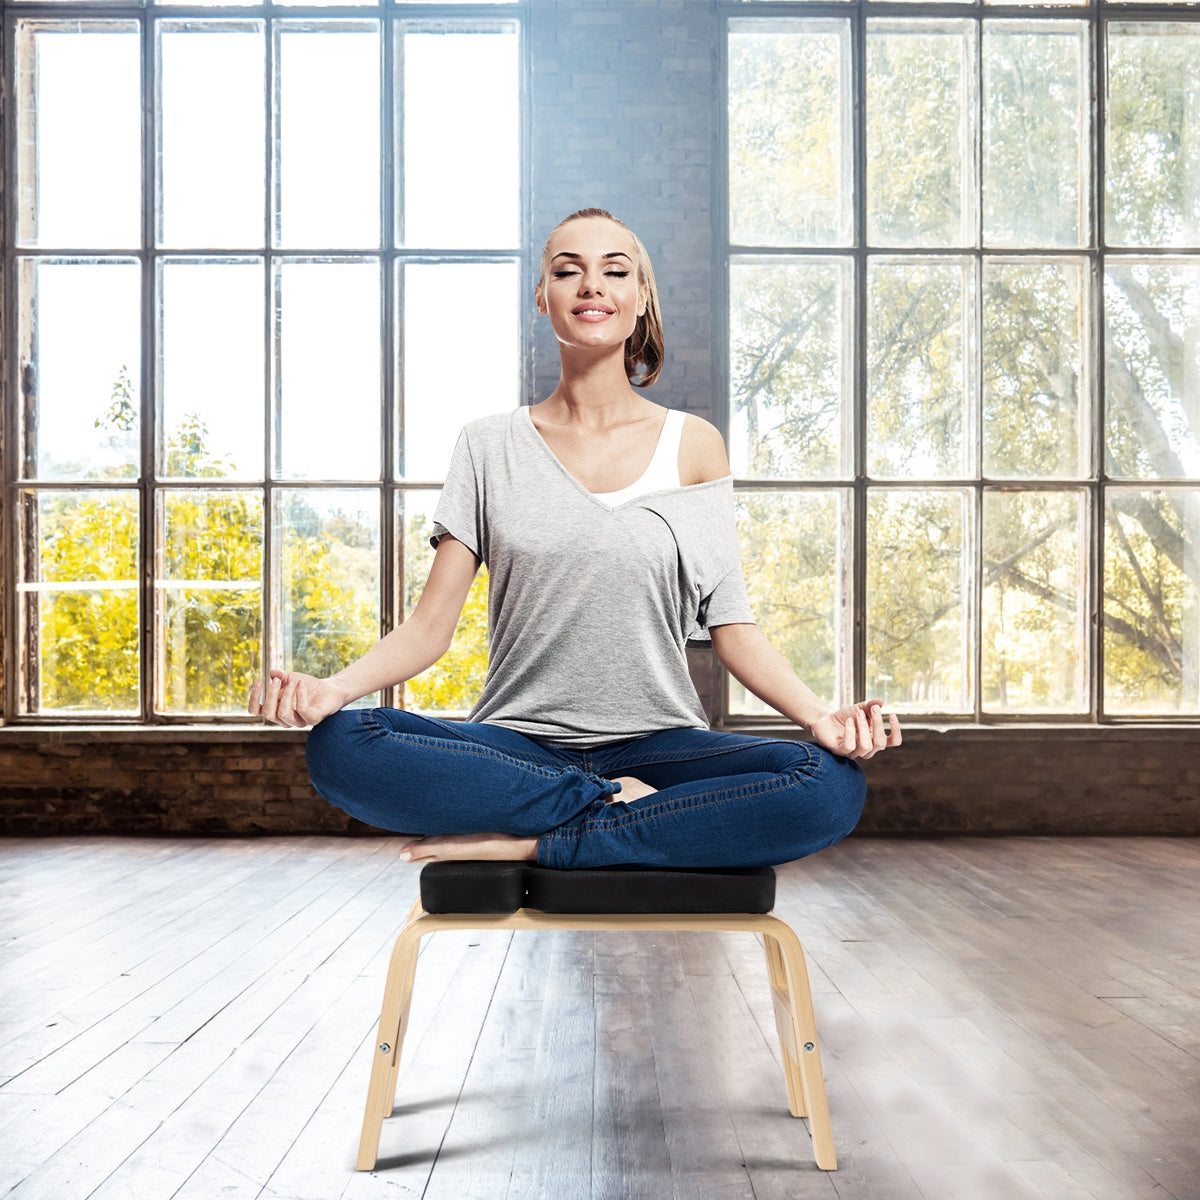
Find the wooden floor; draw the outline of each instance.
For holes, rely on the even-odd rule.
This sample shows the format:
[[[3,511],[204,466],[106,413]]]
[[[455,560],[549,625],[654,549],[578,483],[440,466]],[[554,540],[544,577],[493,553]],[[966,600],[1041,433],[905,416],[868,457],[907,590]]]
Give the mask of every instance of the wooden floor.
[[[1200,1199],[1200,842],[1138,839],[853,840],[780,871],[779,914],[792,923],[808,949],[840,1170],[829,1175],[814,1168],[805,1123],[788,1116],[761,947],[747,934],[440,933],[425,941],[394,1118],[385,1123],[378,1171],[355,1174],[353,1166],[387,950],[415,892],[416,869],[398,862],[391,839],[97,840],[0,841],[0,1195],[18,1200],[166,1200],[546,1197],[550,1200],[704,1198],[1175,1200]]]

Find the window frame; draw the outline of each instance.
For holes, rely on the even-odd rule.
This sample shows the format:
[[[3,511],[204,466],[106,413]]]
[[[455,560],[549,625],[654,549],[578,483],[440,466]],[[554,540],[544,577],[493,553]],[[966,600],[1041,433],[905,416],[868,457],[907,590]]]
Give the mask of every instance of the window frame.
[[[921,0],[726,0],[720,6],[717,160],[713,172],[714,262],[721,295],[714,297],[713,340],[719,410],[715,418],[728,439],[732,414],[732,270],[736,263],[794,256],[831,256],[852,261],[852,475],[818,479],[734,477],[735,495],[766,490],[789,492],[846,490],[851,504],[849,695],[843,699],[867,699],[867,505],[870,494],[892,490],[971,490],[971,594],[969,598],[971,703],[968,711],[913,710],[903,719],[914,725],[1003,727],[1200,724],[1200,714],[1106,712],[1104,700],[1104,620],[1103,574],[1107,497],[1124,489],[1188,487],[1200,495],[1200,478],[1110,479],[1105,470],[1105,270],[1107,263],[1200,255],[1200,246],[1109,247],[1104,232],[1106,34],[1110,23],[1200,22],[1196,4],[1115,3],[1110,0],[1022,4]],[[1072,478],[987,478],[984,469],[981,419],[974,422],[974,476],[896,479],[871,477],[867,461],[867,275],[872,258],[954,257],[972,263],[975,274],[971,399],[977,419],[983,412],[982,282],[985,261],[1056,256],[1081,261],[1084,388],[1080,417],[1090,423],[1086,445],[1089,474]],[[732,241],[730,202],[731,136],[730,45],[735,29],[823,20],[848,21],[850,36],[850,128],[852,232],[850,245],[765,245]],[[976,22],[971,90],[974,245],[917,247],[867,243],[867,30],[869,21],[933,18]],[[1082,137],[1091,161],[1084,184],[1088,208],[1087,245],[1020,249],[986,244],[982,192],[984,152],[983,27],[989,19],[1082,22],[1087,28],[1086,112],[1088,125]],[[1086,541],[1087,706],[1075,712],[986,712],[983,681],[983,511],[986,492],[1069,492],[1085,493]],[[722,670],[715,698],[715,723],[727,727],[787,729],[785,718],[733,712],[729,673]]]
[[[260,662],[280,659],[280,566],[284,534],[274,530],[277,494],[334,488],[372,492],[379,500],[379,636],[404,620],[404,529],[399,515],[403,493],[440,491],[442,479],[406,479],[397,464],[404,419],[403,348],[399,317],[406,264],[515,263],[520,298],[531,294],[535,280],[531,246],[529,1],[413,3],[403,0],[333,6],[257,3],[222,6],[24,0],[5,5],[0,30],[0,61],[9,102],[4,111],[3,275],[0,308],[3,313],[3,510],[0,551],[3,604],[0,610],[0,644],[6,646],[0,696],[0,726],[231,727],[258,725],[260,721],[241,711],[243,697],[232,697],[229,712],[166,712],[159,692],[161,603],[156,578],[160,497],[170,492],[241,491],[263,504]],[[133,249],[19,246],[18,125],[16,77],[18,21],[137,21],[140,46],[141,129],[141,246]],[[67,257],[137,260],[141,271],[140,441],[137,476],[123,479],[43,479],[25,471],[21,458],[24,436],[17,277],[21,264]],[[397,235],[404,97],[396,62],[402,26],[485,32],[491,27],[515,32],[517,61],[517,241],[506,247],[403,245]],[[138,579],[138,710],[110,714],[100,711],[36,710],[37,638],[23,627],[21,579],[25,579],[22,512],[28,498],[83,489],[96,492],[137,490],[139,516]],[[266,151],[264,246],[221,251],[159,244],[161,174],[156,156],[161,122],[158,56],[160,25],[189,22],[264,22]],[[365,20],[378,22],[380,48],[380,242],[361,250],[287,246],[275,234],[275,200],[280,186],[274,151],[278,130],[275,58],[280,23]],[[156,307],[163,264],[182,259],[258,262],[264,272],[264,464],[232,478],[178,478],[159,473],[161,324]],[[377,265],[380,281],[380,475],[377,479],[289,478],[274,466],[278,443],[276,300],[279,264],[328,257]],[[518,397],[529,391],[531,329],[519,306],[514,361]],[[392,686],[381,696],[382,703],[397,703],[400,689]]]

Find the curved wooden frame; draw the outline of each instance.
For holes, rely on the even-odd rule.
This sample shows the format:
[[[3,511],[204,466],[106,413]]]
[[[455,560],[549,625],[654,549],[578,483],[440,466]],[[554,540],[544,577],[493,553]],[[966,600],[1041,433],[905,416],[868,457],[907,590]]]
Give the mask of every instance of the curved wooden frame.
[[[761,934],[763,938],[791,1115],[809,1118],[815,1161],[822,1170],[834,1171],[837,1165],[806,963],[802,945],[791,927],[773,914],[553,914],[524,908],[510,914],[427,914],[416,901],[393,946],[387,974],[356,1167],[361,1171],[375,1168],[383,1120],[394,1108],[402,1046],[407,1027],[421,937],[440,930],[528,929],[559,930],[729,931]]]

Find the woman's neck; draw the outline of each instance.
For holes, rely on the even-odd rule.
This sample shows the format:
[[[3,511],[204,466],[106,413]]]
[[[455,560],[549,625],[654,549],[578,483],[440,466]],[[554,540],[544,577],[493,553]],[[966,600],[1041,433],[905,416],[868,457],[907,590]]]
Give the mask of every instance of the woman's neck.
[[[640,417],[651,402],[632,388],[625,373],[623,353],[598,361],[580,362],[567,355],[562,355],[562,373],[558,384],[549,397],[538,406],[553,421],[579,421],[592,426],[618,424]]]

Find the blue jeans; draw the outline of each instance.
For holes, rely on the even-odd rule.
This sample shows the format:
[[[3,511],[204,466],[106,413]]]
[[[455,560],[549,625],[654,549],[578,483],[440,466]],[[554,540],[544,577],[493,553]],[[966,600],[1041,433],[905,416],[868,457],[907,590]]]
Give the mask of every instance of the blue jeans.
[[[582,751],[551,746],[497,725],[440,720],[392,708],[342,710],[311,729],[306,746],[307,762],[314,786],[328,802],[370,825],[414,835],[496,832],[539,839],[538,862],[549,867],[576,868],[629,864],[682,867],[741,867],[777,864],[810,854],[847,836],[859,819],[867,791],[861,767],[814,744],[690,728],[673,729]],[[632,803],[605,803],[619,788],[612,776],[633,775],[659,790]]]

